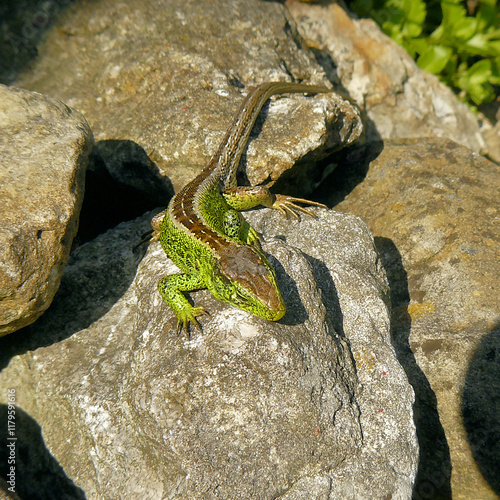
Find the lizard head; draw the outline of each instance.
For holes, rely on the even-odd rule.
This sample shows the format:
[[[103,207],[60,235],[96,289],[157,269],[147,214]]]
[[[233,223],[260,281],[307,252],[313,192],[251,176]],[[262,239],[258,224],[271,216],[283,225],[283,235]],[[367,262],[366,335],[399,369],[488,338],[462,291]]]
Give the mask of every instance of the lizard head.
[[[220,254],[220,258],[216,264],[212,283],[208,287],[211,293],[217,298],[264,319],[276,321],[282,318],[287,311],[277,284],[275,273],[267,259],[260,251],[253,247],[244,245],[231,245]]]

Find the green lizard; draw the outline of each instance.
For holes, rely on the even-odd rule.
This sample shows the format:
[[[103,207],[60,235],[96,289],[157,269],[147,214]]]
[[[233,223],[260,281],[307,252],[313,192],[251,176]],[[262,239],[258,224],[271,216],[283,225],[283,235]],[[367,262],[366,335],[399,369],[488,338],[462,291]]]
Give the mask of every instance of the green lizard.
[[[188,335],[190,322],[202,330],[196,318],[208,312],[204,308],[192,306],[183,293],[206,287],[216,298],[267,320],[276,321],[284,316],[286,309],[277,284],[274,271],[261,249],[257,233],[239,212],[261,204],[299,217],[297,209],[313,216],[312,212],[296,204],[297,202],[326,207],[322,204],[298,198],[272,194],[265,186],[247,187],[237,187],[236,174],[241,155],[247,144],[250,133],[262,106],[272,95],[287,93],[322,93],[331,91],[325,87],[285,82],[273,82],[258,86],[249,92],[217,150],[200,174],[172,198],[167,209],[155,217],[152,223],[155,234],[167,255],[182,272],[162,278],[158,284],[158,290],[163,299],[174,311],[178,320],[178,332],[184,327]]]

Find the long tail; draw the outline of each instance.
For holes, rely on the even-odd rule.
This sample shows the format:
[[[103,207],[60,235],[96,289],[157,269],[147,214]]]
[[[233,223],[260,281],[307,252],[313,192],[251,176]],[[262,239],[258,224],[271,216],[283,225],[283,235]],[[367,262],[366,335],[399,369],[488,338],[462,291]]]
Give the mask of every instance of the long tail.
[[[326,93],[332,90],[322,86],[288,82],[269,82],[251,89],[241,105],[218,148],[206,168],[212,170],[215,162],[223,186],[227,188],[236,186],[236,172],[242,154],[247,144],[249,136],[262,107],[270,97],[277,94],[294,93]]]

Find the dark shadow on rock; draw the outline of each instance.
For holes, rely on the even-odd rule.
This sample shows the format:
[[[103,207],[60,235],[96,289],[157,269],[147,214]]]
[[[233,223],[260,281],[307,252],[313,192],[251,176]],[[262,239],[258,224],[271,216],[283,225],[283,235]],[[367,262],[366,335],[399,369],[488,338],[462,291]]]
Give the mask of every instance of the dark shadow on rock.
[[[42,437],[41,428],[36,421],[20,408],[0,404],[0,423],[1,435],[0,458],[0,476],[8,481],[14,476],[7,476],[13,465],[15,474],[15,491],[21,499],[40,500],[65,499],[70,500],[81,500],[86,498],[85,494],[82,489],[76,486],[47,448]],[[15,419],[8,420],[9,415]],[[17,440],[8,440],[13,437]],[[7,422],[11,422],[10,427]]]
[[[158,207],[166,207],[174,192],[171,182],[160,174],[160,170],[148,156],[145,150],[133,141],[125,140],[102,140],[95,145],[90,155],[88,168],[86,174],[85,195],[80,216],[79,229],[76,238],[76,244],[82,244],[92,239],[121,222],[134,219],[139,216]]]
[[[288,274],[278,260],[272,254],[265,254],[277,275],[278,286],[280,290],[287,290],[287,295],[283,294],[287,311],[284,317],[278,322],[288,325],[296,325],[305,322],[307,318],[307,311],[300,299],[299,293],[295,282]]]
[[[70,258],[62,278],[60,286],[49,308],[35,323],[0,339],[0,370],[5,367],[13,356],[17,355],[59,342],[88,327],[108,312],[111,308],[124,294],[134,280],[138,267],[147,250],[147,244],[138,245],[143,234],[150,228],[150,221],[155,213],[144,214],[140,222],[121,231],[119,236],[114,232],[110,232],[76,250]]]
[[[500,496],[500,357],[500,324],[495,329],[483,338],[468,367],[462,397],[462,417],[468,440],[474,458],[483,476],[493,490]]]
[[[329,320],[335,331],[340,337],[345,339],[345,335],[343,327],[343,316],[336,287],[330,272],[324,262],[306,254],[306,257],[314,273],[316,283],[320,289],[321,293],[322,302],[327,312]]]
[[[344,339],[343,318],[337,291],[329,270],[323,262],[309,255],[304,254],[311,268],[315,278],[315,281],[320,289],[322,302],[325,307],[329,321],[333,329],[332,336],[335,340],[334,332]],[[265,254],[272,266],[276,271],[279,289],[288,291],[284,295],[286,302],[287,311],[284,317],[279,322],[288,325],[295,325],[304,323],[308,319],[307,310],[301,300],[296,283],[292,279],[286,272],[280,262],[272,254]]]
[[[353,146],[345,149],[330,156],[324,160],[323,168],[325,172],[331,170],[331,173],[327,176],[318,189],[314,199],[332,207],[340,203],[352,192],[355,187],[363,181],[367,174],[371,162],[380,155],[384,148],[384,143],[381,141],[375,141],[359,146]]]
[[[403,266],[401,255],[391,239],[375,237],[375,244],[379,255],[386,270],[390,287],[392,308],[391,317],[391,338],[398,360],[403,367],[415,393],[414,414],[414,419],[420,451],[417,475],[413,495],[414,500],[435,499],[451,499],[451,466],[450,451],[437,409],[437,398],[425,375],[418,365],[409,344],[409,340],[411,329],[411,319],[408,313],[408,305],[410,300],[408,287],[407,274]]]
[[[47,31],[52,27],[57,16],[65,9],[75,1],[73,0],[58,0],[43,2],[36,0],[3,0],[0,4],[0,54],[0,83],[11,85],[19,73],[31,64],[38,54],[38,47]],[[73,35],[67,33],[68,37]]]

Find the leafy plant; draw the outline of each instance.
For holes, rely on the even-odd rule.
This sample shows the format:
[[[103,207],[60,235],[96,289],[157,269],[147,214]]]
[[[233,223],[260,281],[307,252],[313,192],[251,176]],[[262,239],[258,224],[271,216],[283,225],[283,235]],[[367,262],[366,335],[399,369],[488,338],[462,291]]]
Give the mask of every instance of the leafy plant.
[[[472,15],[468,13],[464,4],[461,0],[371,0],[354,0],[349,7],[361,17],[372,17],[381,27],[384,32],[407,50],[416,61],[419,67],[438,76],[445,83],[456,90],[462,98],[476,105],[491,101],[495,98],[500,84],[500,8],[495,0],[479,0],[476,11]]]

